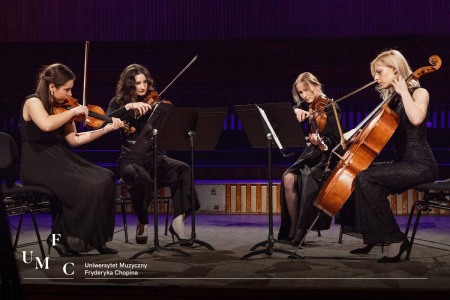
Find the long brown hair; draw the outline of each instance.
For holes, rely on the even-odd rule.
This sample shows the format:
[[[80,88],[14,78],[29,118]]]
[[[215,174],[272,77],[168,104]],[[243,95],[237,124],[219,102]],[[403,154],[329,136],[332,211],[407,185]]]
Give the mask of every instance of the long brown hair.
[[[66,65],[59,63],[55,63],[50,65],[42,67],[42,68],[38,75],[37,79],[37,83],[35,93],[42,102],[46,111],[50,114],[52,110],[53,100],[49,87],[50,84],[54,84],[57,89],[66,83],[71,80],[75,80],[77,78],[74,74]]]

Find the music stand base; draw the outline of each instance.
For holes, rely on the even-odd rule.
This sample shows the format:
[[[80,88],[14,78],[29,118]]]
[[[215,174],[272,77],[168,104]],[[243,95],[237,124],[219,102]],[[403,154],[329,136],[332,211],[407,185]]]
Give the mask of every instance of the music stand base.
[[[288,255],[290,257],[288,258],[297,259],[303,259],[305,258],[295,253],[282,249],[278,249],[274,247],[273,246],[274,243],[285,243],[274,239],[270,237],[266,240],[258,243],[254,245],[251,249],[251,251],[259,247],[263,246],[267,247],[264,249],[252,252],[249,253],[240,258],[240,260],[245,260],[253,256],[261,254],[265,254],[270,256],[275,253],[279,253]]]
[[[256,244],[249,250],[254,251],[258,248],[264,246],[264,247],[268,247],[269,245],[269,241],[267,240],[260,242]],[[292,242],[285,241],[279,240],[272,240],[272,243],[277,243],[284,244],[292,246]]]
[[[153,246],[153,247],[142,250],[138,252],[131,257],[131,259],[134,259],[145,253],[152,254],[155,252],[164,251],[171,251],[186,257],[191,257],[191,255],[181,250],[177,249],[165,248],[158,245]]]
[[[211,251],[215,251],[215,250],[211,245],[206,242],[193,238],[189,239],[188,239],[182,242],[179,241],[170,243],[165,245],[164,247],[170,247],[174,245],[181,245],[181,243],[186,244],[181,246],[191,247],[195,244],[206,247],[207,249]]]

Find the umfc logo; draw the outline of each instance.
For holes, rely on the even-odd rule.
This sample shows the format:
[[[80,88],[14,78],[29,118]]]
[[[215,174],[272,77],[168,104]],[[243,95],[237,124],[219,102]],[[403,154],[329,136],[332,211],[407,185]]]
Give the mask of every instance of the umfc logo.
[[[35,259],[36,266],[35,269],[49,269],[49,257],[44,258],[42,261],[40,257],[36,256]],[[29,251],[29,259],[27,259],[27,255],[28,251],[23,251],[23,261],[25,264],[29,264],[33,263],[33,251]],[[73,269],[72,272],[69,267],[73,267],[75,263],[69,262],[63,265],[63,272],[67,275],[73,275],[74,273]],[[59,234],[52,234],[52,246],[55,246],[57,241],[58,242],[61,235]]]

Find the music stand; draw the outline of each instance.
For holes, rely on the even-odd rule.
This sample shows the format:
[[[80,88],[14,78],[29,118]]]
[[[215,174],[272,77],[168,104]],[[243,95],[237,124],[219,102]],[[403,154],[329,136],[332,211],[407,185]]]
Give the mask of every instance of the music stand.
[[[139,251],[131,257],[133,259],[145,253],[151,254],[154,252],[165,250],[172,251],[185,256],[191,256],[191,255],[181,250],[161,247],[159,243],[158,230],[158,219],[159,209],[157,191],[158,191],[157,182],[157,156],[158,146],[157,141],[158,131],[160,131],[171,113],[172,109],[172,104],[160,103],[154,109],[145,126],[138,137],[135,145],[139,147],[144,147],[145,144],[151,143],[153,144],[154,158],[154,170],[153,185],[154,207],[154,246],[150,248]],[[132,153],[135,149],[133,146]]]
[[[215,250],[211,245],[196,238],[195,224],[194,169],[194,143],[196,150],[202,150],[207,151],[214,150],[218,142],[223,125],[227,112],[227,108],[223,107],[216,108],[203,108],[181,107],[175,107],[170,117],[170,126],[166,126],[161,132],[161,145],[166,149],[174,151],[190,150],[191,168],[191,206],[192,210],[191,233],[191,238],[187,241],[182,242],[191,245],[198,244],[211,250]],[[181,243],[178,241],[165,245],[165,247]]]
[[[267,240],[257,243],[251,248],[251,252],[241,257],[241,260],[247,259],[253,256],[261,254],[266,254],[270,256],[274,253],[281,253],[289,255],[289,258],[303,258],[302,256],[283,249],[278,249],[274,247],[274,243],[285,243],[285,242],[274,239],[273,232],[273,207],[272,184],[272,159],[271,155],[273,140],[281,152],[285,156],[291,156],[289,148],[305,147],[306,145],[303,133],[295,117],[292,106],[287,102],[281,103],[272,103],[235,106],[235,109],[241,121],[247,136],[253,148],[268,148],[268,183],[269,205],[269,234]],[[266,246],[264,250],[253,251],[260,246]]]

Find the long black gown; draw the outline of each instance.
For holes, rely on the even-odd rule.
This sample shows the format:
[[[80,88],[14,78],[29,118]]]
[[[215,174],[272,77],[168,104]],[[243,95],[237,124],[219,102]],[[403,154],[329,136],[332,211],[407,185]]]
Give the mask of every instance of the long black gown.
[[[425,121],[419,126],[412,125],[407,116],[399,95],[389,106],[399,115],[399,125],[392,138],[394,153],[394,161],[373,166],[359,173],[355,178],[355,189],[352,195],[355,208],[355,232],[361,233],[365,244],[376,243],[396,243],[404,241],[406,237],[401,231],[397,223],[387,198],[389,194],[400,193],[419,184],[436,180],[438,175],[438,168],[431,148],[428,143],[426,135],[427,126]]]
[[[153,185],[154,163],[152,141],[145,144],[135,145],[146,124],[150,114],[137,118],[134,117],[134,111],[127,111],[125,107],[119,104],[115,96],[110,102],[107,112],[107,116],[120,118],[136,129],[135,133],[127,134],[121,131],[122,145],[121,154],[117,161],[120,175],[127,185],[138,220],[142,224],[149,224],[148,212],[148,208],[153,198]],[[181,161],[169,157],[159,152],[157,154],[157,173],[159,186],[170,186],[174,210],[174,218],[182,214],[188,215],[192,212],[191,203],[192,193],[194,196],[194,211],[200,207],[197,193],[194,186],[194,191],[191,190],[191,169],[189,165]]]
[[[333,148],[337,145],[337,141],[339,141],[339,131],[337,121],[335,115],[331,106],[326,108],[327,119],[326,124],[321,134],[328,147],[328,151],[323,152],[315,145],[311,143],[304,150],[295,163],[286,170],[284,174],[293,173],[297,175],[296,189],[298,190],[299,205],[297,229],[306,230],[311,226],[320,211],[313,204],[323,182],[326,164]],[[285,240],[289,238],[289,233],[291,225],[291,221],[287,207],[283,181],[281,181],[280,193],[281,215],[281,222],[278,237],[279,240]],[[319,219],[311,230],[324,230],[329,229],[331,222],[331,218],[325,214],[321,214]],[[340,110],[337,105],[338,115],[340,119]],[[329,168],[334,168],[332,163]]]
[[[64,245],[77,252],[87,252],[97,248],[112,240],[115,223],[115,201],[116,187],[113,177],[113,172],[95,165],[71,152],[63,143],[63,138],[59,130],[47,133],[40,130],[33,121],[25,121],[21,115],[21,141],[22,147],[20,172],[22,181],[27,184],[34,184],[44,186],[52,190],[58,198],[59,210],[53,223],[52,233],[60,235]]]

